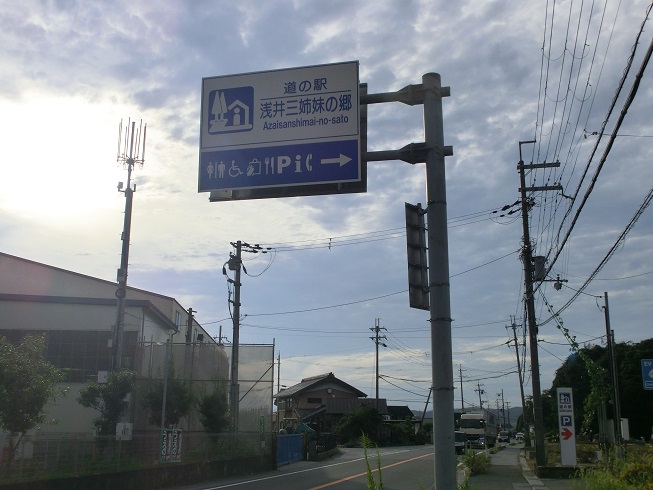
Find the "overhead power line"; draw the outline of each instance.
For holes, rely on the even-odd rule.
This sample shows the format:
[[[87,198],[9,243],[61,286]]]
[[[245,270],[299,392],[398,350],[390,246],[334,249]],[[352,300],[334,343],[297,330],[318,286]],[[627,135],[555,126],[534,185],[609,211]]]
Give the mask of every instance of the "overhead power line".
[[[553,258],[549,263],[547,274],[548,274],[560,255],[593,189],[615,141],[617,134],[636,95],[642,78],[651,56],[653,49],[653,40],[652,40],[642,62],[628,96],[621,111],[617,121],[592,179],[566,233]],[[630,70],[639,40],[643,32],[644,26],[646,21],[644,21],[637,36],[636,41],[633,46],[632,51],[618,89],[612,101],[607,115],[600,130],[600,134],[603,134],[609,118],[616,104],[619,95],[625,83],[626,77]],[[600,137],[599,137],[588,160],[588,164],[572,199],[572,204],[563,218],[558,234],[559,235],[565,220],[571,212],[572,207],[579,192],[585,175],[589,169],[589,165],[598,148]],[[653,2],[647,10],[647,19],[653,4]]]
[[[624,241],[626,236],[634,226],[637,221],[644,211],[650,204],[651,200],[653,200],[653,187],[649,192],[646,198],[627,226],[618,238],[609,251],[594,271],[582,286],[577,290],[570,300],[553,315],[543,322],[540,323],[540,326],[544,325],[555,318],[571,304],[583,291],[611,258]],[[653,47],[653,42],[651,46]]]

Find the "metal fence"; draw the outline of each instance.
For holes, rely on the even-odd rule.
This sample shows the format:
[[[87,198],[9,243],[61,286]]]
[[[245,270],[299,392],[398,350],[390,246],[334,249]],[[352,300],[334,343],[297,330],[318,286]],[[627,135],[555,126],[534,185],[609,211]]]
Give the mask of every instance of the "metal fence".
[[[10,468],[7,468],[7,452],[3,454],[0,472],[0,484],[63,477],[74,477],[92,474],[117,472],[155,467],[159,465],[173,465],[178,463],[160,461],[161,451],[161,434],[158,430],[134,434],[131,440],[115,440],[115,437],[104,437],[90,438],[86,435],[64,434],[51,434],[47,437],[40,437],[23,441]],[[228,461],[241,458],[268,456],[272,457],[272,438],[271,433],[249,432],[210,434],[203,432],[183,432],[180,462],[185,463],[217,461]]]

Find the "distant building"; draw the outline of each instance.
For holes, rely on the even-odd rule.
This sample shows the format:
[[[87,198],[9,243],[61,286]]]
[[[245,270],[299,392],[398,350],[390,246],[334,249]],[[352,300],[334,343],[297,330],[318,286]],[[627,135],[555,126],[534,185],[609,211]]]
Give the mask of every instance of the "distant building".
[[[43,425],[40,429],[41,433],[79,433],[93,435],[92,421],[98,415],[95,410],[82,408],[77,401],[80,390],[89,381],[96,380],[111,369],[112,357],[110,341],[117,314],[116,283],[35,262],[0,252],[0,334],[15,342],[27,334],[44,334],[46,338],[46,358],[65,373],[68,394],[48,406],[48,418],[58,420],[56,425]],[[172,354],[178,375],[196,385],[207,380],[221,380],[227,383],[229,376],[229,358],[224,346],[220,345],[195,321],[188,325],[188,313],[174,298],[135,288],[127,287],[124,333],[123,366],[136,371],[141,379],[162,377],[167,340],[172,339]],[[134,421],[134,430],[147,428],[147,417],[135,399],[131,402],[129,420]],[[183,423],[185,429],[202,430],[196,414],[192,413]]]
[[[379,399],[377,408],[375,399],[366,399],[367,395],[363,392],[336,377],[332,372],[303,379],[300,383],[280,391],[275,395],[277,407],[277,429],[293,429],[303,422],[319,432],[331,432],[338,421],[343,415],[354,410],[364,403],[376,407],[384,417],[388,414],[387,405],[385,399]]]

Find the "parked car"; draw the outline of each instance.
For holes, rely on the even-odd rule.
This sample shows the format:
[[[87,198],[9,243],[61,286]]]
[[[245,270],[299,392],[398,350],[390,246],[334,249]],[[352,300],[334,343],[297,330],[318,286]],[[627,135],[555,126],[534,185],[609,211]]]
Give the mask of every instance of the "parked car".
[[[516,441],[519,442],[523,442],[524,440],[524,434],[522,432],[518,432],[515,437]]]
[[[510,432],[508,431],[500,431],[498,438],[498,442],[500,443],[504,443],[508,444],[510,441]]]

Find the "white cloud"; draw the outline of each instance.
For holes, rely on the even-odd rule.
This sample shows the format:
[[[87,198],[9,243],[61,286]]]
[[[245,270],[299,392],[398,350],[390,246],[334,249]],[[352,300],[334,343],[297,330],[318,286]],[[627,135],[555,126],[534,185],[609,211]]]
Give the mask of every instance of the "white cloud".
[[[516,375],[494,376],[514,369],[513,351],[505,345],[512,314],[521,323],[522,270],[517,254],[495,260],[520,248],[521,220],[490,213],[518,199],[518,142],[537,138],[539,144],[525,148],[525,161],[563,161],[557,173],[531,172],[528,185],[561,179],[567,196],[575,189],[596,136],[582,134],[599,130],[648,5],[642,0],[618,11],[610,4],[598,39],[600,12],[584,18],[577,38],[589,46],[573,62],[587,75],[596,49],[590,86],[578,128],[557,138],[546,133],[554,116],[560,128],[564,99],[554,110],[558,84],[565,93],[573,48],[568,44],[566,65],[562,65],[564,23],[571,14],[559,10],[553,32],[547,96],[542,95],[542,49],[548,50],[545,6],[508,0],[489,2],[365,1],[314,1],[228,2],[114,2],[102,4],[23,1],[6,5],[0,16],[0,69],[0,132],[3,136],[0,202],[1,251],[112,280],[119,260],[124,199],[115,186],[127,173],[114,163],[119,119],[141,119],[149,125],[145,167],[136,169],[129,284],[177,297],[217,334],[220,323],[229,337],[226,283],[220,270],[236,240],[265,244],[327,244],[330,238],[362,234],[365,243],[306,251],[281,251],[261,277],[246,276],[243,282],[244,342],[275,342],[282,355],[282,385],[329,371],[373,396],[373,348],[369,329],[379,317],[394,343],[381,354],[381,373],[407,379],[428,379],[431,370],[419,353],[431,351],[427,312],[408,309],[407,289],[404,238],[374,239],[365,233],[404,228],[404,202],[425,204],[424,165],[401,162],[369,162],[367,194],[213,203],[197,191],[200,89],[202,77],[241,73],[357,59],[371,94],[420,83],[423,73],[439,72],[452,94],[443,101],[445,143],[454,147],[454,156],[446,158],[448,217],[469,217],[448,228],[454,349],[454,365],[463,365],[470,380],[479,378],[489,396],[505,387],[506,399],[518,404]],[[650,189],[651,79],[647,72],[621,133],[617,140],[555,271],[569,281],[561,291],[543,287],[547,302],[561,307],[604,257]],[[617,341],[650,337],[650,217],[647,211],[595,282],[562,315],[581,340],[593,339],[603,330],[599,295],[609,290]],[[424,140],[422,108],[393,103],[369,106],[369,150],[388,150]],[[539,254],[554,245],[568,199],[537,193],[532,230]],[[543,388],[569,350],[563,345],[542,344]],[[381,395],[423,409],[423,399],[408,392],[417,388],[398,380],[399,388],[381,382]],[[546,341],[565,343],[556,328],[549,324],[542,329]],[[265,269],[267,256],[245,264],[254,276]],[[566,97],[580,111],[583,78],[576,93]],[[538,298],[538,319],[549,318],[542,298]],[[264,316],[254,315],[301,310],[310,312]],[[635,59],[634,70],[641,64],[641,48]]]

